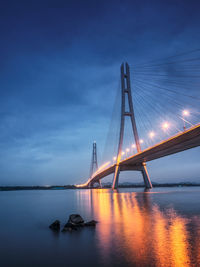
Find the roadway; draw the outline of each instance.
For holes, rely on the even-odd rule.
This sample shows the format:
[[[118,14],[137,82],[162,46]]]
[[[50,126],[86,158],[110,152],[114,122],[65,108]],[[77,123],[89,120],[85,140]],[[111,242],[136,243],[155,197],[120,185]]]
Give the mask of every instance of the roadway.
[[[138,170],[138,166],[139,166],[144,162],[152,161],[153,160],[170,155],[189,149],[196,147],[200,145],[200,124],[194,126],[167,139],[161,142],[157,143],[157,144],[129,157],[125,159],[120,161],[119,166],[120,164],[120,171],[131,170]],[[94,182],[107,176],[114,173],[116,164],[114,164],[104,169],[98,173],[97,173],[84,184],[79,186],[84,187],[88,186],[90,182]]]

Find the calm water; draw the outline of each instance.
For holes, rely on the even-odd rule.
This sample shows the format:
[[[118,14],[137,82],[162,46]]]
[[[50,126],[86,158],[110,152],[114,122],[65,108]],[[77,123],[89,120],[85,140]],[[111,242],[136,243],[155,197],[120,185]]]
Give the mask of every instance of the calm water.
[[[22,191],[0,192],[0,266],[4,267],[11,266],[125,266],[200,266],[200,187],[192,188],[171,188],[155,189],[149,192],[145,192],[141,189],[121,189],[113,194],[111,190],[66,190],[44,191]],[[99,221],[97,228],[85,228],[75,232],[54,234],[47,226],[56,219],[60,220],[63,226],[71,213],[79,213],[87,220],[95,219]]]

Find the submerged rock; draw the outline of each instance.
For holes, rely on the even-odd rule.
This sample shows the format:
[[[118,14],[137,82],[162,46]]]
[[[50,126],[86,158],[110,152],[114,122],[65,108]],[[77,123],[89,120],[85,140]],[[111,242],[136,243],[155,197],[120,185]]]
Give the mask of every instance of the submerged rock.
[[[49,227],[51,229],[55,231],[59,231],[60,229],[60,221],[58,220],[54,221]]]
[[[90,221],[85,223],[84,226],[96,226],[97,222],[98,221],[92,220]]]
[[[73,229],[71,225],[67,223],[66,225],[65,223],[64,229],[63,227],[62,232],[71,232]]]
[[[68,232],[66,231],[71,232],[73,230],[77,230],[77,227],[73,224],[68,222],[68,224],[67,222],[62,230],[62,232]]]
[[[83,218],[78,214],[72,214],[69,216],[68,223],[70,223],[77,226],[83,226],[84,222]]]
[[[62,230],[62,232],[71,232],[75,230],[78,230],[78,228],[86,226],[87,227],[91,227],[89,226],[95,227],[97,223],[97,221],[93,220],[86,222],[84,222],[83,218],[78,214],[71,214],[69,217],[68,221],[64,226]],[[59,231],[60,229],[60,221],[58,220],[55,221],[48,227],[55,231]]]

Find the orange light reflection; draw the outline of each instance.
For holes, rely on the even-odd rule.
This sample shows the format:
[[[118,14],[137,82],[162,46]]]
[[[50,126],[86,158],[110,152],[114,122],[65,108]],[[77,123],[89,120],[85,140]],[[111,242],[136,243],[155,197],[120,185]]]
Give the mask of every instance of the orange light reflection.
[[[196,266],[200,266],[200,258],[199,254],[200,250],[200,230],[195,233],[198,234],[193,249],[189,241],[189,233],[187,228],[188,220],[176,213],[172,208],[162,212],[157,205],[151,203],[151,194],[145,193],[136,194],[132,192],[128,193],[113,193],[108,189],[102,189],[100,190],[88,190],[87,192],[92,195],[91,200],[91,207],[95,217],[99,222],[96,233],[98,237],[102,257],[107,264],[110,259],[111,251],[114,247],[118,251],[122,251],[123,255],[127,262],[137,266],[177,266],[184,267],[191,266],[192,262],[191,257],[194,257],[192,251],[196,251],[195,258]],[[200,223],[200,219],[198,219],[199,225]]]

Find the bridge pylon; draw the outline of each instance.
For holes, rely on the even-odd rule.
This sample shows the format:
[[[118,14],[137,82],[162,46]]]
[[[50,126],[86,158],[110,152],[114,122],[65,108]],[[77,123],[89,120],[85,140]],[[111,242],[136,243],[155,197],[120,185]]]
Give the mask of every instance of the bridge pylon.
[[[132,126],[133,134],[135,140],[136,148],[138,153],[141,152],[141,148],[137,129],[136,124],[133,106],[132,96],[131,92],[130,75],[130,69],[128,63],[122,63],[121,68],[121,119],[120,132],[118,148],[117,159],[116,163],[114,176],[113,181],[112,188],[115,189],[118,187],[119,176],[120,170],[120,162],[122,154],[122,150],[124,134],[125,118],[126,117],[130,117]],[[144,181],[145,187],[148,188],[152,188],[152,186],[148,173],[145,162],[143,162],[143,163],[139,165],[137,171],[141,171]],[[127,112],[126,105],[126,95],[128,99],[128,110]]]
[[[93,173],[97,171],[98,169],[97,154],[97,145],[95,141],[93,142],[92,157],[90,169],[90,178],[92,177]],[[99,185],[100,188],[101,186],[101,182],[99,179],[97,182]],[[90,183],[89,186],[90,188],[93,187],[93,183]]]

